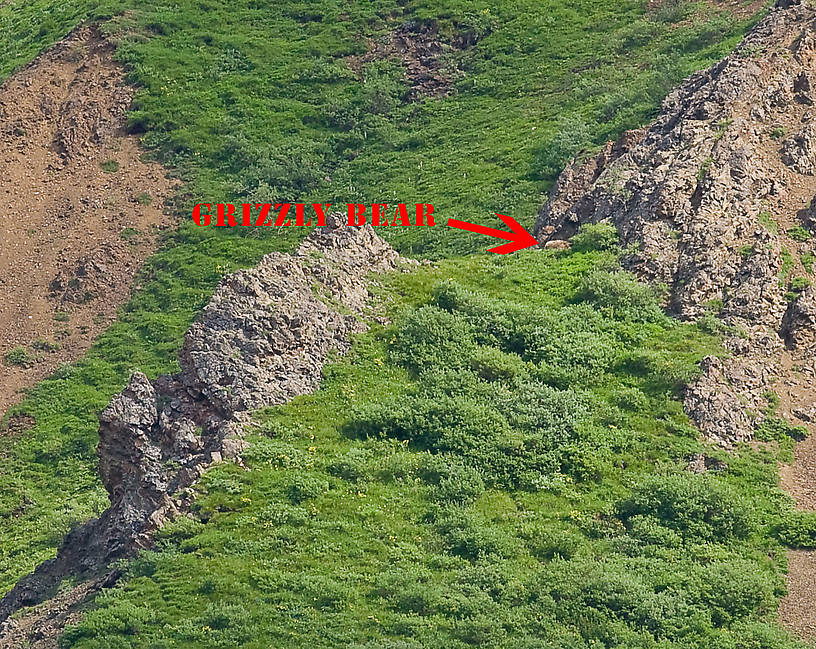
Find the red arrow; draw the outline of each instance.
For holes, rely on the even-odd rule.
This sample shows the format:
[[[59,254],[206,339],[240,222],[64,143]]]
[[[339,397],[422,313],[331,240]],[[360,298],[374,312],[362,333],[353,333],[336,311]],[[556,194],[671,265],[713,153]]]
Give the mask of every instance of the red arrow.
[[[511,242],[488,250],[498,254],[505,254],[513,252],[529,247],[539,245],[539,242],[523,227],[511,217],[501,214],[497,214],[507,226],[511,228],[512,232],[500,230],[466,222],[451,218],[447,222],[448,226],[494,237],[504,239]]]

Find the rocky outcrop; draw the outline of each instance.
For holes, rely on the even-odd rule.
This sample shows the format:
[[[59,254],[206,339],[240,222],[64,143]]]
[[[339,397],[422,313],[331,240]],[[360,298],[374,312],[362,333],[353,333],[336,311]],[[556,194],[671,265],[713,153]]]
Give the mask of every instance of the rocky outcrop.
[[[812,356],[816,356],[816,286],[810,286],[799,295],[788,310],[783,321],[782,334],[788,346],[798,350],[807,351]]]
[[[754,397],[771,389],[784,343],[796,351],[815,333],[808,292],[789,305],[788,281],[794,276],[810,274],[800,258],[813,252],[813,243],[791,239],[786,232],[796,226],[814,227],[812,200],[816,192],[816,139],[813,89],[816,78],[816,10],[793,0],[778,3],[731,55],[707,70],[695,74],[668,96],[656,121],[646,128],[629,132],[589,160],[573,163],[560,176],[550,198],[538,216],[535,233],[544,246],[572,237],[582,225],[603,222],[614,223],[627,250],[624,263],[643,278],[669,286],[668,309],[683,319],[695,319],[712,309],[740,335],[726,342],[735,357],[726,361],[706,360],[703,379],[689,389],[685,409],[709,438],[726,445],[749,438],[762,413]],[[802,357],[803,369],[816,379],[814,361]]]
[[[180,357],[181,373],[151,381],[142,373],[135,373],[127,386],[101,414],[98,449],[100,476],[110,498],[110,507],[99,517],[67,535],[55,559],[45,562],[0,601],[0,622],[23,606],[39,603],[52,594],[62,579],[69,574],[98,574],[113,562],[151,544],[152,534],[168,520],[187,511],[192,493],[190,488],[210,465],[229,458],[240,461],[242,426],[249,410],[283,402],[316,389],[329,353],[348,351],[351,334],[367,329],[361,316],[367,299],[366,274],[394,269],[400,256],[368,227],[343,227],[339,215],[330,216],[327,227],[315,230],[293,254],[270,253],[253,269],[239,271],[223,279],[213,297],[187,333]]]
[[[799,80],[816,74],[813,32],[814,10],[801,5],[772,11],[730,56],[708,70],[696,74],[669,95],[656,122],[646,129],[628,133],[590,160],[573,165],[563,173],[537,221],[536,232],[542,241],[570,238],[582,224],[609,221],[617,226],[624,244],[639,246],[629,264],[649,278],[668,283],[672,290],[670,306],[681,316],[698,317],[709,299],[724,299],[725,313],[736,311],[743,320],[774,325],[785,310],[784,291],[773,281],[780,269],[778,236],[767,228],[767,220],[777,218],[778,207],[794,184],[802,188],[800,173],[786,172],[782,159],[787,159],[788,144],[780,145],[775,135],[786,130],[782,124],[811,120],[808,106],[795,100],[808,87]],[[791,140],[796,142],[800,164],[810,157],[809,138],[800,133]],[[755,302],[756,309],[749,313],[745,302]],[[755,285],[745,294],[746,283]],[[747,254],[748,247],[759,254]]]

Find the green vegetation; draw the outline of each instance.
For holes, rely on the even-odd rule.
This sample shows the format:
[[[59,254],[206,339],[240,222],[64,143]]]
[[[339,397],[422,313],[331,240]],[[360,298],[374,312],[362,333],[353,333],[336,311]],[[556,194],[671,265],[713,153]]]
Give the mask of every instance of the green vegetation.
[[[808,230],[801,226],[797,226],[786,231],[790,237],[796,241],[801,242],[805,242],[809,241],[812,237],[811,233]]]
[[[119,169],[119,163],[115,160],[106,160],[108,161],[103,161],[100,166],[104,172],[108,173],[116,173]]]
[[[729,118],[721,121],[717,123],[717,130],[715,133],[715,141],[720,141],[727,131],[727,129],[731,126],[733,122],[733,118]]]
[[[60,350],[61,346],[60,344],[56,342],[43,339],[39,339],[34,342],[32,346],[35,351],[44,352],[55,352]]]
[[[807,273],[812,274],[814,265],[814,257],[813,253],[802,253],[800,256],[800,261],[804,268]]]
[[[809,548],[813,524],[790,513],[788,499],[777,489],[775,452],[745,447],[732,455],[701,446],[676,397],[703,355],[722,351],[704,328],[678,324],[661,313],[658,293],[618,269],[615,228],[603,224],[582,230],[569,254],[530,251],[507,258],[455,257],[485,248],[482,238],[442,228],[383,232],[404,253],[443,259],[438,267],[387,278],[377,295],[396,322],[359,338],[349,359],[327,368],[322,391],[263,414],[244,468],[225,464],[203,478],[193,520],[184,518],[160,533],[158,547],[127,566],[126,576],[63,638],[64,647],[404,647],[764,647],[794,647],[772,617],[782,588],[782,543]],[[647,14],[643,2],[507,2],[493,8],[454,0],[283,2],[184,0],[175,3],[12,0],[0,6],[0,79],[88,17],[114,17],[102,25],[139,88],[129,128],[186,183],[173,204],[184,221],[142,271],[139,291],[84,359],[53,374],[9,414],[28,414],[37,423],[0,452],[0,593],[54,552],[65,531],[103,510],[107,500],[95,474],[96,416],[136,368],[152,376],[177,370],[174,358],[184,332],[220,278],[274,250],[289,251],[303,232],[273,228],[230,231],[195,228],[187,217],[193,204],[204,201],[432,202],[438,215],[486,223],[499,210],[529,224],[564,162],[651,118],[667,91],[687,74],[721,58],[748,25],[705,3],[672,1]],[[450,98],[411,103],[399,61],[372,62],[355,73],[347,59],[407,21],[436,26],[443,42],[465,37],[477,46],[444,54],[453,85]],[[683,471],[688,456],[704,451],[726,462],[727,471],[701,476]]]
[[[709,156],[703,162],[698,172],[698,182],[701,183],[706,179],[713,163],[713,158]]]
[[[135,200],[141,205],[148,206],[152,204],[152,196],[147,192],[141,192],[135,196]]]
[[[26,348],[21,346],[17,346],[5,354],[4,359],[6,365],[25,367],[29,367],[34,364],[34,359]]]
[[[744,258],[751,257],[755,253],[755,249],[754,245],[744,245],[739,248],[739,254]]]
[[[790,647],[798,646],[774,625],[774,610],[782,585],[779,538],[797,546],[810,542],[810,527],[794,520],[776,483],[776,459],[769,451],[744,448],[734,455],[702,447],[675,397],[679,386],[695,375],[701,355],[718,351],[716,339],[664,316],[655,293],[616,268],[614,252],[591,251],[557,254],[532,251],[501,259],[476,257],[382,280],[377,299],[391,308],[394,324],[359,337],[350,358],[328,368],[321,392],[261,413],[244,468],[229,464],[213,469],[200,484],[194,516],[162,530],[158,548],[133,561],[123,582],[99,598],[95,609],[64,635],[65,648],[189,646],[322,647]],[[683,470],[689,456],[701,452],[713,453],[728,469],[701,476]]]
[[[317,12],[299,3],[218,2],[106,3],[9,0],[0,6],[0,77],[4,77],[88,17],[107,18],[101,26],[118,45],[118,55],[141,88],[129,122],[150,149],[187,182],[175,205],[184,218],[179,231],[164,236],[163,249],[143,269],[139,291],[82,362],[62,369],[35,389],[15,411],[32,415],[37,425],[5,449],[0,466],[0,592],[49,556],[70,526],[99,512],[106,500],[95,473],[96,416],[136,368],[151,376],[176,370],[175,355],[184,332],[223,274],[254,263],[271,250],[290,250],[300,232],[273,228],[224,231],[194,227],[186,217],[193,202],[277,198],[330,201],[419,200],[435,203],[439,215],[488,222],[488,215],[500,209],[529,223],[564,160],[651,118],[667,90],[689,73],[716,61],[733,46],[748,23],[738,23],[726,12],[685,2],[683,11],[695,9],[693,23],[644,13],[642,3],[536,3],[518,0],[484,12],[461,2],[325,2]],[[378,37],[408,20],[435,20],[444,39],[465,31],[480,39],[475,48],[448,57],[463,73],[448,99],[405,104],[406,87],[397,62],[371,63],[359,79],[343,58],[363,51],[366,36]],[[485,248],[483,238],[445,229],[400,229],[387,235],[403,252],[439,256]]]
[[[142,234],[138,229],[130,227],[125,227],[120,233],[121,238],[128,242],[132,242],[136,240]]]
[[[758,218],[759,223],[767,230],[771,233],[775,234],[778,233],[779,227],[778,222],[774,218],[770,211],[765,210],[759,213]]]
[[[780,256],[782,263],[779,272],[779,280],[780,286],[786,285],[795,266],[795,259],[792,253],[788,249],[783,247],[780,251]]]
[[[775,533],[778,538],[789,547],[804,549],[816,549],[816,515],[812,512],[791,511],[785,515],[775,529]]]

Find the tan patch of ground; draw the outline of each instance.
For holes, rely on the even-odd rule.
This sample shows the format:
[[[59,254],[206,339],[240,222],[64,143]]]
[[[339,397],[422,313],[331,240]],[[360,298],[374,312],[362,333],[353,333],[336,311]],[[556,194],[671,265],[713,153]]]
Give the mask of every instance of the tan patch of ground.
[[[780,486],[795,499],[797,508],[808,511],[816,511],[816,424],[798,419],[793,413],[798,410],[811,408],[816,402],[816,383],[813,376],[797,371],[798,361],[788,351],[783,355],[782,364],[786,373],[775,390],[780,397],[779,414],[797,425],[806,425],[811,435],[796,445],[793,465],[780,467]],[[787,594],[780,604],[779,617],[782,624],[794,631],[801,638],[812,641],[816,638],[816,551],[791,550],[788,554]]]
[[[96,336],[114,320],[117,308],[128,299],[137,269],[155,248],[158,229],[169,226],[169,218],[163,214],[164,201],[174,186],[160,165],[142,161],[137,137],[125,134],[126,113],[135,91],[124,84],[122,68],[112,60],[112,48],[93,27],[80,29],[0,86],[0,296],[0,415],[21,398],[20,390],[38,382],[62,363],[75,360],[87,350]],[[23,346],[31,360],[19,366],[6,361],[6,353]]]
[[[788,554],[789,573],[788,578],[788,587],[790,595],[784,599],[779,613],[782,624],[795,630],[801,638],[813,640],[816,636],[816,617],[813,598],[816,593],[816,572],[812,569],[816,561],[816,551],[791,550]],[[796,592],[810,595],[807,599],[795,596]]]
[[[26,610],[20,615],[6,622],[0,629],[0,648],[5,649],[59,649],[62,632],[67,626],[77,623],[81,619],[86,603],[96,596],[103,587],[111,586],[119,574],[115,572],[108,575],[95,578],[72,587],[67,587],[43,604]]]

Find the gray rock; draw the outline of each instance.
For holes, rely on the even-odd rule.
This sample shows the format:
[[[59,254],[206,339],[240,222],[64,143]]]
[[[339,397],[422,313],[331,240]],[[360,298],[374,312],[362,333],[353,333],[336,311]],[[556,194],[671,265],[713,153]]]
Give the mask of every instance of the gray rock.
[[[100,476],[110,498],[110,506],[101,516],[67,534],[55,558],[42,564],[0,600],[0,624],[20,608],[44,601],[65,576],[102,571],[114,561],[149,546],[155,531],[190,508],[191,487],[211,464],[226,460],[238,461],[247,444],[242,438],[242,426],[249,410],[286,401],[317,389],[324,363],[332,352],[347,352],[352,334],[367,329],[361,317],[368,297],[366,274],[394,269],[400,259],[397,253],[368,227],[343,227],[341,214],[328,217],[328,226],[314,230],[293,255],[271,253],[253,269],[239,271],[223,279],[213,297],[186,334],[180,357],[181,373],[162,377],[151,383],[143,373],[134,373],[128,385],[100,415],[98,455]]]
[[[814,171],[816,163],[816,128],[812,125],[807,125],[795,135],[784,142],[782,150],[782,161],[787,165],[795,170],[799,173],[807,175],[814,175]],[[809,97],[809,93],[806,95],[799,95]],[[809,84],[807,87],[809,91]]]
[[[723,304],[719,316],[743,335],[725,341],[733,357],[724,361],[705,359],[702,377],[686,390],[685,409],[707,439],[724,446],[750,439],[767,401],[761,395],[772,389],[777,356],[783,348],[781,334],[790,347],[813,348],[813,309],[811,293],[803,294],[791,308],[785,300],[785,286],[779,281],[784,249],[794,246],[783,229],[768,223],[769,204],[795,212],[803,203],[800,195],[791,201],[792,190],[802,193],[802,174],[816,173],[816,126],[811,124],[812,82],[816,69],[815,10],[803,2],[781,1],[754,28],[732,54],[710,68],[691,76],[667,97],[655,122],[645,128],[627,133],[591,159],[570,165],[561,175],[537,219],[535,234],[545,247],[555,241],[570,239],[583,224],[607,222],[616,226],[623,245],[635,251],[623,257],[625,266],[646,280],[669,286],[668,308],[680,318],[693,320],[703,315],[713,300]],[[781,146],[771,137],[778,126],[796,120],[802,125]],[[816,206],[799,213],[804,224],[816,224]],[[806,369],[812,364],[804,358],[800,361]]]

